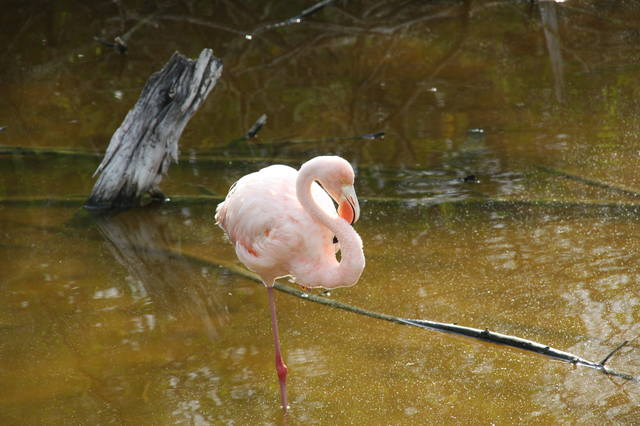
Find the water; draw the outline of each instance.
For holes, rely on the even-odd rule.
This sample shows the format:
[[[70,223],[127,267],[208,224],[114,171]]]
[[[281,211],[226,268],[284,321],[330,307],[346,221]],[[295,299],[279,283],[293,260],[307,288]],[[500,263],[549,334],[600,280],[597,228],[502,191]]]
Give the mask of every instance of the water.
[[[132,423],[147,424],[417,424],[434,423],[631,424],[640,422],[639,384],[512,349],[369,318],[281,293],[277,294],[280,329],[289,375],[290,410],[285,419],[280,411],[266,293],[260,285],[222,266],[236,263],[234,251],[213,223],[213,208],[236,178],[275,162],[298,166],[313,155],[337,152],[355,165],[362,216],[356,227],[364,240],[367,268],[357,286],[333,291],[329,298],[390,315],[448,322],[515,335],[599,361],[625,340],[630,341],[606,363],[609,367],[640,377],[639,324],[640,237],[637,196],[589,183],[595,181],[640,192],[636,169],[640,150],[638,117],[640,41],[637,31],[640,9],[635,1],[597,2],[570,0],[564,3],[496,2],[381,3],[353,2],[331,4],[296,24],[271,28],[311,6],[307,1],[239,5],[189,2],[156,10],[150,6],[9,4],[0,18],[0,93],[0,146],[48,148],[39,155],[0,153],[0,420],[2,424]],[[224,62],[223,77],[181,136],[181,162],[171,168],[161,187],[174,200],[164,205],[129,211],[113,218],[90,219],[79,209],[94,183],[92,176],[110,137],[136,99],[147,77],[162,66],[175,50],[194,57],[207,46]],[[255,143],[225,148],[225,144],[242,136],[263,112],[269,116]],[[94,41],[94,36],[106,41],[128,32],[126,56]],[[385,132],[384,139],[348,139],[378,132]]]

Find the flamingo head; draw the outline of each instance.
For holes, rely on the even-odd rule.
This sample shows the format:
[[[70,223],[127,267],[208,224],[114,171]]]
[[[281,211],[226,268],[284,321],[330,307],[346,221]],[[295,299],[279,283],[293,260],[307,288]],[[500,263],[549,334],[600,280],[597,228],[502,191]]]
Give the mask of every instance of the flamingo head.
[[[351,224],[355,223],[359,219],[360,211],[358,200],[354,188],[353,184],[346,184],[341,187],[342,190],[338,199],[338,215]]]
[[[317,179],[330,196],[335,200],[338,205],[338,215],[351,224],[357,221],[360,215],[360,210],[358,200],[355,192],[354,185],[355,174],[349,162],[340,157],[334,156],[321,157],[326,163],[319,171]]]

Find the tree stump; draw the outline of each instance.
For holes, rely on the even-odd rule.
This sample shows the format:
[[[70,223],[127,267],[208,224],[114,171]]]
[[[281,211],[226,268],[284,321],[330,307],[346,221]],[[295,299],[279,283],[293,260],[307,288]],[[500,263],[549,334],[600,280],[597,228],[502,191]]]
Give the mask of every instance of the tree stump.
[[[124,209],[140,205],[143,195],[148,194],[155,198],[166,198],[158,188],[171,163],[178,161],[178,142],[184,128],[215,85],[221,74],[223,66],[220,60],[213,55],[211,49],[204,49],[197,60],[187,59],[177,51],[162,69],[148,79],[135,106],[128,113],[123,122],[113,135],[101,163],[93,176],[100,175],[84,207],[94,210]]]

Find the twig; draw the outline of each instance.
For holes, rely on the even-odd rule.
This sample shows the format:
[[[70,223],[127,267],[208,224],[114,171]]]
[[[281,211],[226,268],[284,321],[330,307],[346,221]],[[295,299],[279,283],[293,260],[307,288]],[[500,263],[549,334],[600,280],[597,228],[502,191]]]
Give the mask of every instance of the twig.
[[[232,69],[232,72],[237,75],[273,67],[283,62],[292,62],[295,57],[308,50],[317,51],[318,47],[323,40],[332,38],[325,34],[320,34],[312,38],[306,40],[301,44],[290,49],[284,53],[272,59],[268,62],[261,64],[244,68],[236,68]]]
[[[80,207],[86,199],[86,196],[79,197],[48,197],[44,198],[40,197],[31,197],[27,196],[25,197],[0,197],[0,205],[6,206],[27,207],[31,207],[35,206],[42,207],[52,207],[56,206],[65,207]]]
[[[128,49],[128,41],[135,32],[144,25],[149,24],[154,18],[154,17],[160,13],[160,10],[156,10],[150,14],[139,19],[134,26],[125,33],[119,36],[114,37],[114,42],[112,43],[108,42],[97,37],[93,37],[95,41],[107,47],[112,48],[121,54],[125,54]]]
[[[225,151],[228,149],[232,149],[238,147],[244,142],[248,140],[253,139],[267,122],[267,114],[262,114],[257,120],[249,129],[244,136],[234,139],[218,149]]]
[[[53,147],[36,147],[14,146],[0,146],[0,155],[22,155],[24,156],[31,155],[70,156],[86,157],[99,158],[103,156],[105,152],[95,152],[87,150],[61,147],[57,148]]]
[[[318,295],[313,294],[276,282],[274,287],[280,291],[292,295],[301,299],[365,316],[398,324],[414,326],[420,328],[452,334],[527,351],[580,366],[591,368],[613,377],[617,377],[630,382],[640,383],[640,378],[629,374],[620,372],[605,366],[606,361],[617,351],[628,343],[625,342],[613,351],[602,361],[598,363],[581,357],[572,353],[553,348],[534,341],[518,337],[476,328],[466,327],[455,324],[419,319],[408,319],[369,310]],[[262,284],[262,280],[257,275],[234,263],[213,259],[209,260],[185,253],[177,253],[170,249],[154,248],[153,250],[181,257],[188,261],[202,265],[215,266],[223,268],[235,274]],[[136,249],[149,251],[149,247],[140,247]]]
[[[625,341],[618,346],[607,355],[600,363],[600,364],[604,366],[607,361],[618,351],[629,343],[626,339]]]
[[[276,141],[263,144],[266,145],[281,146],[303,144],[317,144],[339,142],[343,142],[363,140],[370,140],[383,139],[385,135],[385,132],[381,131],[376,132],[358,136],[336,137],[329,138],[311,139],[290,140],[282,141]]]
[[[220,199],[224,199],[223,198],[213,191],[204,185],[200,184],[187,184],[187,186],[191,187],[200,191],[203,195],[211,197],[220,197]]]
[[[36,155],[69,156],[101,157],[106,153],[73,148],[59,147],[40,147],[8,146],[0,145],[0,155]],[[280,146],[292,144],[308,144],[325,143],[383,139],[385,136],[385,132],[379,131],[363,135],[338,137],[318,139],[285,140],[262,142],[261,145],[268,146]],[[266,114],[262,114],[258,119],[249,129],[245,135],[221,146],[214,148],[211,152],[224,152],[232,145],[244,140],[254,138],[268,120]],[[237,156],[232,161],[241,161],[254,162],[258,161],[281,162],[295,162],[295,159],[275,159],[272,157],[249,157]],[[195,158],[194,162],[205,161],[213,161],[217,160],[225,162],[232,160],[227,156],[214,157],[208,154],[200,154]]]
[[[351,34],[366,33],[373,34],[390,35],[410,27],[430,21],[435,20],[451,18],[457,16],[453,13],[457,6],[445,10],[441,12],[428,15],[419,16],[394,25],[387,26],[383,25],[379,25],[371,27],[364,27],[352,25],[350,26],[325,22],[311,23],[307,26],[310,28],[344,34]]]
[[[263,32],[267,31],[271,29],[278,28],[290,25],[295,24],[301,23],[304,18],[308,17],[334,2],[336,0],[323,0],[319,2],[304,10],[298,14],[285,20],[271,24],[264,25],[259,27],[250,33],[245,34],[245,38],[250,39],[259,34]]]
[[[195,18],[189,16],[171,15],[158,15],[157,19],[174,21],[181,22],[187,22],[193,24],[207,27],[231,33],[237,35],[245,36],[244,32],[215,22],[211,22],[206,20]]]
[[[574,209],[607,209],[627,214],[640,214],[640,203],[599,201],[595,200],[591,201],[552,200],[544,199],[512,199],[490,198],[442,198],[420,197],[405,198],[395,197],[369,196],[367,197],[359,197],[361,203],[366,204],[399,205],[415,205],[425,207],[447,204],[472,207],[476,206],[490,209],[505,208],[551,208]],[[29,206],[76,206],[82,203],[86,196],[41,197],[35,196],[0,197],[0,205]],[[172,195],[168,200],[173,204],[194,205],[220,202],[225,198],[198,185],[188,185],[199,189],[204,195]],[[235,161],[232,157],[226,161]]]
[[[105,46],[106,47],[111,48],[115,50],[121,54],[125,54],[129,48],[126,43],[120,36],[116,36],[113,43],[103,40],[97,37],[93,37],[95,41]]]
[[[613,185],[590,178],[570,173],[557,169],[545,166],[538,166],[538,169],[544,172],[576,181],[587,185],[596,187],[623,194],[624,195],[640,198],[640,193],[631,189],[625,188],[618,185]]]
[[[365,141],[380,139],[385,138],[385,132],[381,131],[364,135],[356,136],[338,137],[314,139],[287,140],[266,142],[257,144],[256,146],[275,148],[287,147],[287,146],[307,144],[320,144],[340,142]],[[221,147],[216,149],[223,151],[235,148],[241,145],[241,143],[253,138],[266,122],[267,118],[264,113],[249,130],[244,136],[233,140]],[[267,161],[275,163],[289,162],[293,162],[296,160],[290,160],[276,161],[270,157],[257,157]],[[225,156],[223,161],[230,161],[230,158]],[[203,158],[203,156],[198,156],[197,161]]]
[[[252,139],[257,136],[258,133],[266,123],[267,121],[267,116],[266,114],[262,114],[258,119],[251,127],[247,132],[244,137],[247,140]]]

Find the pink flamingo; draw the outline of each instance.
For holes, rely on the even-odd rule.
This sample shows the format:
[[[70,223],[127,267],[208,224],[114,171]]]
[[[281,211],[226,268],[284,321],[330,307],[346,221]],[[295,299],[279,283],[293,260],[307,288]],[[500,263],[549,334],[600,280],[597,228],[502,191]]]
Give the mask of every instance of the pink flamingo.
[[[329,289],[355,285],[362,273],[365,265],[361,239],[351,224],[358,220],[360,211],[354,188],[354,171],[347,161],[337,156],[320,156],[303,163],[299,171],[284,165],[273,165],[242,177],[231,187],[225,200],[216,207],[216,222],[225,232],[234,245],[237,256],[248,268],[259,275],[267,288],[275,350],[275,364],[279,380],[282,405],[285,411],[288,407],[286,388],[287,368],[283,360],[280,345],[273,290],[274,280],[279,277],[292,275],[297,283],[308,288],[324,288]],[[341,261],[336,260],[336,251],[341,249]],[[337,212],[331,199],[338,204]]]

